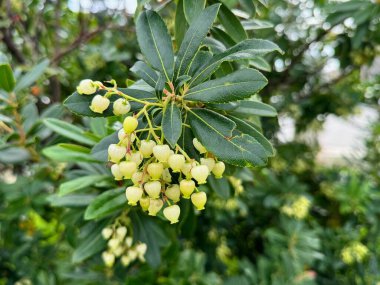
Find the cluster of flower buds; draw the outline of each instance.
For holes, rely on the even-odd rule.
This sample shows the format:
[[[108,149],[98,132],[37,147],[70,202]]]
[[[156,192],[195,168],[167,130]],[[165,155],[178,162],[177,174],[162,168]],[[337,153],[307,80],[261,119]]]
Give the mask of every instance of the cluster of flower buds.
[[[102,258],[104,262],[107,267],[111,267],[114,265],[116,258],[120,258],[121,263],[125,266],[127,266],[133,262],[138,258],[141,262],[145,262],[145,254],[148,246],[144,243],[140,243],[133,245],[133,238],[127,235],[127,228],[124,226],[120,226],[118,227],[107,227],[102,230],[102,235],[104,239],[108,241],[107,246],[107,250],[102,253]]]
[[[130,179],[134,185],[126,188],[126,195],[129,205],[136,206],[138,202],[144,211],[148,211],[149,215],[156,216],[165,205],[167,205],[163,210],[163,215],[172,223],[177,223],[180,215],[180,207],[176,204],[181,198],[190,199],[194,205],[199,210],[203,210],[207,200],[206,193],[198,190],[197,185],[205,184],[210,172],[214,174],[216,178],[221,178],[225,169],[224,162],[217,162],[213,157],[207,157],[201,158],[199,162],[190,158],[178,145],[175,150],[171,149],[169,145],[157,143],[153,140],[139,140],[136,135],[135,131],[138,125],[138,121],[135,117],[127,116],[123,123],[123,128],[118,132],[119,144],[111,144],[108,149],[109,161],[115,163],[110,167],[115,180],[119,180]],[[207,151],[196,138],[193,142],[195,148],[202,154],[207,155]],[[172,178],[175,173],[178,183],[174,183]]]

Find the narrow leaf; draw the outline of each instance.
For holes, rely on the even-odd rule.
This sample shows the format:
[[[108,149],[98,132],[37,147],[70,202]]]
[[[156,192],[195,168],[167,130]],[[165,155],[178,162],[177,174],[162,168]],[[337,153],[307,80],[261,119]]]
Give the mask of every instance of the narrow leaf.
[[[10,92],[14,89],[15,85],[15,80],[13,74],[13,72],[9,64],[7,63],[0,63],[0,89],[2,89],[8,92]]]
[[[148,84],[153,87],[155,87],[158,79],[158,76],[156,72],[144,62],[140,61],[139,61],[135,63],[130,70],[137,75]]]
[[[202,42],[206,36],[214,21],[218,12],[220,4],[215,4],[204,9],[196,19],[192,23],[186,33],[178,53],[175,65],[175,71],[176,77],[186,74],[189,69],[194,58]]]
[[[166,108],[164,111],[162,119],[162,127],[165,138],[172,147],[176,147],[175,146],[178,140],[181,135],[182,127],[182,119],[181,112],[177,105],[176,105],[174,101],[172,101]]]
[[[189,26],[186,20],[183,7],[183,0],[179,0],[177,4],[176,10],[175,21],[175,28],[174,26],[176,45],[176,50],[181,46],[185,33]]]
[[[49,64],[49,60],[45,59],[38,64],[25,74],[18,79],[16,85],[14,89],[15,93],[31,85],[42,76]]]
[[[247,35],[240,21],[235,15],[226,5],[222,4],[219,11],[218,18],[223,26],[227,32],[232,38],[236,43],[244,40],[247,39]]]
[[[276,117],[277,113],[276,109],[269,105],[258,101],[242,101],[237,103],[237,108],[231,111],[232,114],[243,115],[252,115],[266,117]]]
[[[259,56],[255,57],[250,60],[249,59],[249,64],[254,67],[260,70],[261,70],[269,72],[271,71],[271,65],[262,57]]]
[[[184,0],[183,3],[183,8],[186,19],[189,24],[191,24],[195,18],[199,15],[204,8],[206,3],[206,1],[204,0]]]
[[[208,81],[195,87],[191,88],[185,96],[185,100],[216,103],[220,103],[240,100],[251,97],[254,94],[263,88],[267,84],[267,80],[259,71],[252,69],[241,69],[224,77]]]
[[[142,12],[137,21],[136,25],[137,37],[140,48],[145,57],[152,66],[163,73],[167,81],[171,81],[173,74],[174,60],[174,56],[171,39],[166,26],[161,17],[155,12],[150,10]]]
[[[61,162],[72,162],[76,163],[81,162],[100,162],[93,158],[90,153],[90,149],[82,147],[79,147],[75,145],[63,144],[59,144],[52,146],[43,149],[42,153],[47,157],[53,160]],[[69,147],[72,146],[72,148]]]
[[[77,191],[93,185],[99,182],[108,178],[110,177],[107,175],[91,175],[87,176],[81,177],[62,183],[59,188],[59,195],[63,196]]]

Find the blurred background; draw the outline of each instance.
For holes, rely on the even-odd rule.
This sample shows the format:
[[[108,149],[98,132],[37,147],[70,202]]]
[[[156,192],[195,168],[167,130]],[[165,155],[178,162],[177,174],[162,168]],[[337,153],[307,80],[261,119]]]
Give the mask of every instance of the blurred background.
[[[113,78],[123,87],[128,79],[136,79],[130,69],[137,60],[142,59],[136,40],[134,17],[145,7],[159,10],[173,35],[181,32],[176,19],[176,9],[183,1],[107,0],[0,0],[0,62],[10,62],[16,78],[15,92],[0,91],[0,284],[279,284],[380,284],[380,2],[363,0],[341,1],[313,0],[222,0],[239,18],[249,37],[268,39],[278,44],[285,52],[249,63],[264,72],[270,83],[261,93],[262,100],[278,109],[278,118],[264,118],[261,123],[265,134],[275,146],[276,155],[265,168],[240,171],[217,185],[205,211],[201,213],[189,212],[176,230],[167,225],[145,221],[146,230],[155,234],[151,244],[157,248],[155,262],[135,263],[127,267],[117,264],[111,269],[104,266],[100,254],[106,246],[97,237],[107,222],[101,219],[110,213],[102,213],[95,222],[84,220],[82,216],[90,202],[106,185],[97,185],[88,192],[59,198],[55,193],[60,184],[97,168],[89,161],[76,163],[62,158],[46,149],[58,142],[71,142],[55,133],[45,122],[45,118],[58,118],[100,137],[106,134],[103,119],[81,119],[68,112],[60,103],[74,91],[80,79],[87,78],[103,81]],[[234,44],[235,38],[221,37],[223,30],[216,27],[211,34],[227,47]]]

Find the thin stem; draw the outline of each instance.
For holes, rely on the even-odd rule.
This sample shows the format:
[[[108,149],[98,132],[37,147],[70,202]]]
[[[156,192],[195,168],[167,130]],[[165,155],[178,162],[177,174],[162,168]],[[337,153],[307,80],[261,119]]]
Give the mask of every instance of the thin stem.
[[[149,115],[146,109],[144,109],[144,114],[146,118],[150,129],[150,133],[152,134],[157,143],[160,143],[160,138],[155,134],[154,129],[154,128],[151,121],[149,117]]]
[[[181,151],[181,155],[182,153],[188,161],[192,161],[192,160],[182,148],[177,144],[176,143],[176,148],[180,153]]]

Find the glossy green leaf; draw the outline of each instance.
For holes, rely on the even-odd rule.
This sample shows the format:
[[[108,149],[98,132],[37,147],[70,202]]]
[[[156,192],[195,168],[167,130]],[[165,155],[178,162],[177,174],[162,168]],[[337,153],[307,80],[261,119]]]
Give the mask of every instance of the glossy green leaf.
[[[84,216],[85,220],[99,219],[114,213],[124,208],[127,204],[125,193],[125,187],[111,190],[104,192],[95,198],[87,208]]]
[[[189,26],[186,20],[183,8],[183,0],[179,0],[176,7],[175,24],[174,28],[176,45],[176,50],[181,46],[184,36]]]
[[[51,206],[56,207],[83,207],[89,205],[92,200],[95,199],[96,195],[92,194],[73,194],[71,195],[62,196],[56,195],[50,195],[47,199]]]
[[[93,185],[103,180],[105,180],[110,177],[107,175],[90,175],[82,177],[81,177],[62,183],[59,188],[59,195],[63,196],[77,191]]]
[[[272,28],[275,26],[270,22],[266,21],[257,19],[250,19],[252,20],[241,21],[241,23],[244,29],[247,30],[258,30]]]
[[[262,133],[257,130],[255,126],[251,123],[243,120],[239,118],[232,116],[228,116],[228,119],[229,118],[235,122],[238,130],[255,138],[263,147],[265,149],[268,156],[273,156],[274,154],[274,150],[272,144],[266,139]]]
[[[115,144],[119,142],[118,136],[117,132],[114,132],[114,133],[110,135],[105,137],[91,149],[91,154],[96,160],[106,162],[108,161],[108,148],[110,144]]]
[[[79,143],[81,143],[92,146],[96,144],[98,140],[94,140],[91,136],[86,136],[84,130],[74,125],[58,119],[52,118],[48,118],[42,121],[44,122],[45,126],[59,134],[63,136],[73,140]]]
[[[174,101],[170,102],[164,110],[164,111],[162,119],[162,128],[165,138],[170,145],[174,148],[178,140],[181,135],[182,127],[182,119],[181,112],[177,105],[176,105]]]
[[[231,111],[232,114],[245,115],[252,115],[266,117],[276,117],[277,113],[276,109],[269,105],[258,101],[242,101],[237,103],[237,108]]]
[[[225,29],[229,36],[231,36],[233,40],[237,43],[247,39],[247,35],[239,19],[226,5],[222,4],[219,11],[218,18],[221,23]]]
[[[271,71],[271,65],[262,57],[259,56],[255,57],[250,60],[249,59],[249,64],[254,67],[260,70],[261,70],[269,72]]]
[[[176,78],[187,73],[191,66],[193,60],[202,42],[206,36],[214,21],[218,12],[220,4],[215,4],[204,9],[196,19],[192,23],[186,33],[183,40],[180,48],[178,52],[177,58],[175,64],[175,72]]]
[[[190,69],[188,73],[191,75],[195,74],[203,65],[211,59],[212,55],[212,53],[208,51],[199,50],[193,61]],[[191,81],[191,78],[190,79]]]
[[[158,79],[158,76],[156,72],[144,62],[140,61],[139,61],[135,63],[130,70],[137,75],[148,84],[153,87],[155,87]]]
[[[259,71],[252,69],[243,69],[232,73],[224,77],[208,81],[190,89],[186,94],[184,98],[187,100],[204,102],[219,103],[234,101],[245,99],[250,97],[254,94],[259,91],[267,84],[267,80]]]
[[[29,71],[25,74],[18,78],[14,91],[17,92],[21,90],[30,86],[31,85],[42,76],[49,64],[49,60],[45,59],[35,66]]]
[[[205,0],[183,0],[183,8],[185,17],[188,23],[191,24],[195,18],[196,19],[199,16],[202,10],[204,9],[206,2]]]
[[[256,56],[261,55],[261,56],[271,52],[277,51],[281,53],[283,52],[277,45],[272,42],[266,40],[256,39],[249,39],[239,43],[223,52],[220,53],[212,57],[199,71],[195,73],[192,80],[190,83],[191,87],[201,83],[213,74],[217,69],[222,62],[226,61],[230,61],[255,58]]]
[[[161,261],[161,257],[160,248],[168,245],[169,241],[162,228],[162,227],[157,224],[155,220],[140,212],[138,213],[135,211],[130,211],[130,217],[132,222],[133,228],[133,234],[134,240],[137,240],[147,244],[147,251],[145,257],[147,261],[152,267],[156,267],[160,265]]]
[[[6,164],[14,164],[25,163],[29,160],[30,156],[30,154],[28,150],[24,148],[18,147],[6,147],[8,148],[4,148],[0,149],[0,162]]]
[[[87,148],[69,144],[59,144],[52,146],[48,147],[42,150],[42,153],[47,157],[53,160],[61,162],[100,162],[93,158],[90,153],[90,149]]]
[[[2,89],[8,92],[10,92],[14,89],[15,85],[15,80],[13,74],[13,72],[9,63],[0,62],[0,89]]]
[[[235,130],[236,124],[231,120],[213,111],[204,109],[193,109],[189,112],[190,124],[195,135],[201,143],[205,146],[207,150],[214,154],[219,159],[233,165],[244,167],[261,166],[265,165],[268,157],[265,150],[257,140],[250,136],[239,132]]]
[[[81,95],[76,92],[71,95],[64,101],[64,105],[72,112],[76,114],[81,116],[96,117],[103,117],[114,116],[113,111],[113,105],[112,103],[120,97],[115,95],[109,97],[111,104],[102,114],[96,113],[90,110],[91,101],[96,94],[104,95],[106,93],[103,91],[99,91],[95,94],[91,95]],[[131,88],[120,88],[118,89],[126,94],[136,98],[141,99],[152,101],[157,100],[156,96],[151,93],[147,91]],[[141,106],[141,104],[130,102],[133,110]]]
[[[136,29],[138,42],[141,50],[147,60],[153,67],[161,72],[165,75],[166,81],[171,81],[173,76],[174,60],[174,56],[171,39],[166,26],[163,20],[156,12],[148,10],[141,13],[136,24]]]

